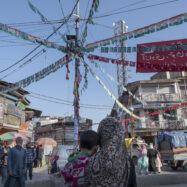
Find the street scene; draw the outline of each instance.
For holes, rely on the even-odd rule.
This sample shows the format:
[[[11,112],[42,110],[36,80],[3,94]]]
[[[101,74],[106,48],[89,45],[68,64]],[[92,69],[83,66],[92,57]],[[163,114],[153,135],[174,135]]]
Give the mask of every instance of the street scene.
[[[187,22],[187,0],[181,0],[78,0],[1,0],[0,5],[0,117],[0,187],[162,187],[187,187],[187,40],[186,36]]]

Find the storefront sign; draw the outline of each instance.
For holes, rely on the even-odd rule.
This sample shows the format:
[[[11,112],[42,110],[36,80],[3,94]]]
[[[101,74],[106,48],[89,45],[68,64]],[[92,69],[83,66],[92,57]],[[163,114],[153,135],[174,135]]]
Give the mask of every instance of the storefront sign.
[[[15,128],[18,128],[19,130],[20,126],[20,122],[21,122],[20,118],[12,115],[6,115],[5,119],[5,123],[4,121],[3,126]]]
[[[9,104],[7,106],[7,113],[10,114],[15,115],[20,117],[24,114],[23,113],[20,108],[16,107],[15,105]]]
[[[25,110],[26,107],[23,103],[19,102],[18,103],[17,107],[22,108],[20,109]]]
[[[187,39],[183,39],[181,40],[177,40],[160,42],[141,44],[137,45],[139,48],[144,49],[137,53],[137,72],[144,73],[156,72],[175,71],[187,71]]]

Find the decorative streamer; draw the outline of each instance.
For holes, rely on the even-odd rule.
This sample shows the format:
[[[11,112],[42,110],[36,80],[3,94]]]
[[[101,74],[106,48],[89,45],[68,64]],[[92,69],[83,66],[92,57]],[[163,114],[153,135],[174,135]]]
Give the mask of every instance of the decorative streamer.
[[[65,56],[66,60],[66,67],[67,69],[66,80],[69,80],[69,78],[68,74],[70,73],[69,68],[69,64],[68,66],[69,60],[69,56],[67,55]]]
[[[99,1],[100,0],[93,0],[91,8],[89,12],[89,15],[87,20],[86,23],[83,34],[82,41],[82,46],[84,44],[86,40],[87,34],[88,30],[87,32],[88,23],[93,24],[93,20],[92,20],[94,12],[94,11],[97,12],[98,11]]]
[[[103,87],[112,98],[117,104],[120,108],[130,115],[137,119],[140,119],[140,117],[133,113],[124,106],[114,95],[105,85],[101,80],[93,71],[88,65],[82,57],[81,59],[85,65],[86,66],[87,66],[93,77],[97,79],[95,80],[99,80],[98,81]]]
[[[107,63],[109,63],[110,60],[112,63],[113,64],[120,64],[124,66],[136,67],[134,66],[136,66],[136,62],[128,61],[121,59],[122,60],[116,59],[108,58],[95,55],[90,54],[86,57],[91,60],[96,60],[101,61]]]
[[[92,43],[87,44],[86,47],[88,52],[92,51],[96,48],[100,46],[103,46],[110,45],[112,41],[112,43],[116,43],[118,41],[124,40],[141,37],[147,34],[150,34],[156,31],[159,31],[170,27],[179,25],[185,22],[187,22],[187,13],[183,14],[181,14],[171,18],[167,19],[164,20],[139,29],[116,36],[102,40]]]
[[[27,40],[33,43],[37,43],[45,46],[48,48],[53,48],[58,50],[64,53],[67,53],[67,48],[65,47],[52,42],[50,42],[47,40],[39,38],[21,31],[14,28],[10,27],[5,24],[0,23],[0,30],[1,30],[12,35],[23,39],[23,40]]]
[[[145,117],[157,115],[171,110],[175,110],[179,108],[181,108],[187,106],[187,103],[183,103],[181,104],[177,104],[172,107],[166,108],[162,110],[154,111],[156,112],[146,114],[142,116],[139,117],[141,118],[145,118]],[[118,122],[122,123],[123,122],[132,120],[137,119],[135,117],[131,117],[131,118],[119,120]]]
[[[32,83],[34,82],[38,82],[40,80],[44,78],[50,74],[54,72],[55,72],[66,64],[66,58],[64,57],[60,59],[54,63],[50,65],[38,72],[28,77],[6,87],[0,89],[0,94],[3,93],[9,92],[15,90],[16,90],[22,87],[24,88],[28,86]],[[73,59],[69,59],[69,63],[71,60]]]
[[[58,30],[49,22],[51,21],[48,21],[48,20],[35,6],[28,0],[28,3],[33,12],[39,15],[41,19],[44,23],[50,23],[51,27],[52,25],[53,31],[57,34],[58,33],[64,41],[65,43],[69,44],[69,42],[65,37],[60,31],[56,31]],[[65,20],[63,21],[66,22],[69,18],[69,17]]]
[[[105,69],[104,69],[95,62],[93,60],[90,62],[94,63],[95,67],[100,69],[100,71],[108,76],[110,80],[114,82],[118,85],[120,84],[115,80],[113,76],[106,72]],[[144,105],[147,103],[141,100],[141,99],[137,97],[130,91],[125,87],[122,85],[123,91],[129,92],[127,93],[132,96],[134,99],[138,101]]]

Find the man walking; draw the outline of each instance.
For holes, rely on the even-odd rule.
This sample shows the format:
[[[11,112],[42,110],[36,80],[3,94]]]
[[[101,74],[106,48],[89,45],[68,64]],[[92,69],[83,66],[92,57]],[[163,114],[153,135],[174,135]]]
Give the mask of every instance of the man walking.
[[[17,137],[16,140],[16,146],[11,149],[8,154],[8,168],[7,166],[9,176],[7,181],[8,185],[6,184],[9,187],[25,187],[25,183],[26,165],[26,156],[25,151],[22,147],[23,141],[21,137]]]
[[[26,160],[27,170],[29,170],[29,176],[30,180],[32,180],[32,176],[33,162],[34,161],[36,156],[34,151],[35,150],[31,148],[31,143],[29,142],[26,146],[26,151],[25,149],[26,156]],[[27,180],[27,172],[26,170],[26,175],[25,179]]]
[[[43,153],[42,145],[40,145],[36,148],[38,149],[37,152],[38,164],[38,168],[39,166],[42,167],[42,163]]]
[[[0,181],[3,181],[3,161],[4,149],[4,145],[3,141],[0,140]]]

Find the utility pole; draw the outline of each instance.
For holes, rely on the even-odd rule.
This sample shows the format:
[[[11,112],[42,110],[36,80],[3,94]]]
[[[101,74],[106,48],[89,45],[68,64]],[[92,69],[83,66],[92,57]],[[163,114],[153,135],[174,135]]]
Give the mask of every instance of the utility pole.
[[[80,63],[78,58],[75,58],[75,75],[74,90],[75,88],[77,89],[73,91],[75,92],[74,94],[75,98],[74,96],[74,151],[77,151],[78,149],[79,130],[79,84],[77,80],[78,76]],[[77,1],[76,14],[76,21],[75,19],[76,25],[75,31],[76,33],[75,42],[75,46],[76,48],[79,47],[79,42],[78,44],[79,38],[79,20],[80,22],[79,13],[79,0],[77,0],[78,2]]]
[[[126,66],[125,66],[118,64],[117,65],[117,73],[118,89],[118,99],[122,96],[123,92],[123,86],[124,88],[127,84],[127,75]],[[114,32],[115,36],[118,35],[126,33],[127,31],[128,26],[125,25],[125,21],[123,20],[113,23],[114,28]],[[118,107],[117,114],[119,119],[124,119],[125,117],[125,112],[123,111]],[[123,49],[124,46],[125,48],[125,43],[126,42],[122,41],[116,44],[118,48],[119,46]],[[125,60],[125,53],[122,49],[121,55],[119,56],[116,57],[121,59]],[[122,123],[123,127],[125,128],[125,122]]]

